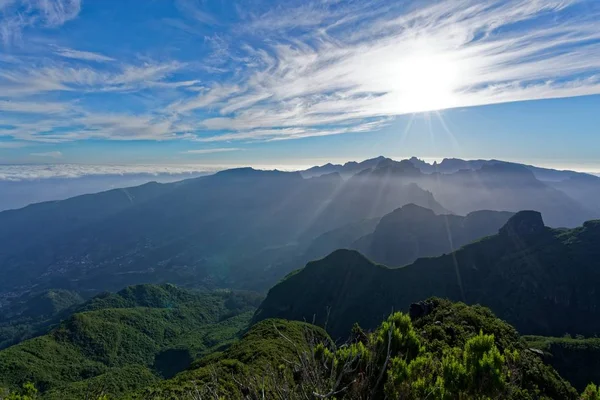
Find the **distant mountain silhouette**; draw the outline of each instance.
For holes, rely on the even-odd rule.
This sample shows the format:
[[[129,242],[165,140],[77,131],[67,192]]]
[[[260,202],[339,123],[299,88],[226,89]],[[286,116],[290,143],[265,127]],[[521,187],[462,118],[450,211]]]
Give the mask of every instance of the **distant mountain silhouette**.
[[[542,168],[530,165],[510,162],[492,159],[493,160],[485,160],[481,159],[475,160],[466,160],[455,158],[445,158],[439,163],[435,162],[431,164],[412,156],[409,160],[424,173],[435,173],[435,172],[448,174],[457,172],[461,170],[476,170],[480,169],[485,165],[503,164],[523,166],[533,172],[535,177],[540,180],[546,182],[556,182],[579,176],[593,176],[588,174],[567,170],[559,170],[547,168]]]
[[[0,293],[24,292],[32,288],[75,288],[83,290],[116,290],[128,284],[172,281],[209,287],[229,287],[233,278],[229,269],[245,260],[244,270],[253,271],[272,261],[271,257],[261,258],[265,251],[278,252],[300,242],[306,242],[323,233],[358,220],[379,217],[405,204],[414,203],[440,211],[447,211],[437,203],[431,194],[414,184],[398,185],[391,181],[351,179],[345,181],[336,173],[304,180],[299,172],[263,171],[250,168],[241,168],[167,185],[152,184],[34,205],[19,210],[0,212]],[[259,282],[263,289],[273,281]],[[282,275],[274,274],[273,278],[276,282]]]
[[[363,167],[361,172],[368,170],[380,174],[388,174],[403,183],[412,182],[431,192],[444,207],[453,212],[463,215],[473,211],[484,209],[515,212],[519,210],[532,208],[541,211],[546,222],[551,226],[558,227],[562,226],[573,227],[593,218],[600,218],[600,206],[596,200],[600,190],[600,177],[573,171],[562,171],[522,164],[496,160],[466,160],[450,158],[431,164],[412,156],[409,160],[396,161],[381,157],[354,165]],[[326,170],[328,173],[345,171],[346,180],[349,172],[356,173],[354,169],[349,169],[345,166],[328,164],[327,168],[315,167],[301,173],[315,176]],[[414,169],[408,168],[407,163],[413,164]]]
[[[423,173],[416,167],[411,170],[406,164],[414,164],[408,160],[400,161],[386,160],[373,169],[370,173],[383,176],[400,184],[413,183],[431,192],[436,199],[446,208],[456,213],[463,215],[476,210],[518,211],[524,209],[535,209],[540,211],[548,225],[555,227],[574,227],[586,221],[600,216],[572,198],[554,187],[537,179],[532,171],[525,166],[511,163],[484,163],[478,170],[462,169],[453,173]]]
[[[33,241],[43,241],[53,239],[60,235],[103,219],[129,208],[138,206],[146,201],[160,196],[174,189],[178,184],[160,184],[152,182],[140,186],[122,189],[116,189],[95,194],[83,195],[60,201],[52,201],[34,204],[17,210],[11,210],[0,212],[0,261],[3,255],[26,249]]]
[[[373,168],[382,161],[387,158],[380,156],[378,157],[360,162],[351,161],[344,164],[333,164],[329,163],[322,166],[316,166],[303,171],[301,171],[303,177],[308,178],[319,176],[336,172],[340,174],[343,177],[347,178],[366,169]]]
[[[570,197],[582,204],[588,209],[596,215],[600,215],[600,177],[589,175],[576,175],[567,179],[551,183],[553,187],[565,193]]]
[[[454,215],[436,215],[430,210],[413,204],[409,204],[388,214],[381,219],[374,232],[359,239],[352,244],[349,248],[357,249],[373,261],[391,266],[401,266],[412,262],[421,257],[437,256],[451,252],[477,239],[497,233],[513,214],[509,212],[483,211],[472,212],[465,217]]]
[[[524,211],[512,216],[498,234],[468,245],[450,254],[434,258],[421,259],[403,268],[391,269],[373,263],[356,251],[338,250],[321,260],[308,263],[305,268],[291,274],[271,290],[255,315],[255,321],[273,317],[299,320],[315,320],[318,325],[326,326],[328,331],[335,337],[343,336],[355,321],[365,328],[374,328],[383,315],[387,315],[392,310],[407,310],[411,303],[430,296],[436,296],[486,305],[500,317],[510,322],[521,332],[561,336],[566,332],[573,334],[592,335],[600,330],[600,294],[595,288],[600,276],[600,221],[588,221],[581,227],[571,230],[546,228],[538,212]]]
[[[309,245],[304,254],[305,261],[308,261],[324,257],[336,249],[345,248],[353,248],[355,243],[365,237],[370,237],[379,223],[380,218],[373,218],[354,222],[324,233],[315,238]]]

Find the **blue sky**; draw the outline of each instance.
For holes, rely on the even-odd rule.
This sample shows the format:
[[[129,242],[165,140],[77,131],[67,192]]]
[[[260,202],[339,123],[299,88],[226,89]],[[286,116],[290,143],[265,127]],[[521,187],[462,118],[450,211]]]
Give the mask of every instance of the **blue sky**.
[[[561,168],[600,172],[600,2],[593,0],[537,0],[347,1],[177,0],[0,0],[0,163],[272,165],[306,165],[383,155],[400,158],[415,155],[429,160],[447,157],[504,159]]]

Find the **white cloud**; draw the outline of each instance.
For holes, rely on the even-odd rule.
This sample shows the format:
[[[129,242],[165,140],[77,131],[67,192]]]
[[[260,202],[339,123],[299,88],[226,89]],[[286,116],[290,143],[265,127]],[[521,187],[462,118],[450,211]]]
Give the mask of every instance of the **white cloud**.
[[[220,85],[216,85],[206,92],[199,95],[193,98],[173,103],[168,107],[168,110],[178,113],[184,113],[198,109],[216,105],[217,102],[221,102],[231,96],[240,91],[240,88],[236,85],[228,85],[224,86]]]
[[[7,112],[25,113],[44,114],[51,114],[64,112],[70,109],[69,104],[52,102],[20,102],[0,100],[0,111]]]
[[[137,175],[141,174],[150,175],[177,175],[203,173],[215,172],[224,168],[219,166],[191,165],[96,165],[74,164],[49,164],[37,165],[33,164],[25,165],[14,165],[0,164],[0,181],[16,181],[59,178],[78,178],[88,176],[94,176],[103,175],[107,176],[122,175]]]
[[[59,151],[51,151],[47,152],[42,152],[34,153],[30,153],[31,156],[49,158],[56,158],[54,159],[62,158],[63,156],[63,154]]]
[[[189,139],[208,142],[281,140],[379,130],[397,115],[432,110],[507,102],[600,94],[600,6],[572,12],[586,0],[459,0],[387,2],[376,0],[356,2],[323,1],[283,3],[264,12],[256,6],[239,9],[243,22],[235,25],[220,24],[201,1],[181,0],[177,4],[194,35],[200,35],[199,46],[208,47],[208,55],[196,61],[162,58],[153,61],[137,54],[134,60],[122,61],[81,48],[51,47],[49,54],[35,58],[0,56],[0,135],[27,141],[58,142],[95,138],[113,140],[168,140]],[[26,18],[26,26],[56,26],[78,16],[80,1],[54,0],[0,1],[0,33],[16,14]],[[203,25],[217,26],[225,33],[206,36]],[[28,5],[26,14],[16,12]],[[172,20],[169,24],[182,25],[181,21]],[[99,100],[101,96],[111,97],[110,101]],[[116,104],[113,108],[96,105]]]
[[[65,48],[59,48],[54,52],[58,55],[62,57],[80,60],[102,62],[108,62],[115,61],[115,59],[101,54],[87,51],[82,51],[73,49]]]
[[[206,149],[194,149],[181,152],[184,154],[204,154],[221,153],[225,152],[238,151],[243,150],[239,148],[210,148]]]
[[[204,142],[217,142],[237,140],[250,140],[273,141],[287,140],[314,137],[335,135],[345,133],[357,133],[374,131],[379,129],[391,120],[388,118],[367,122],[361,122],[350,125],[326,128],[314,128],[294,127],[271,129],[258,129],[238,131],[219,135],[214,135],[198,138],[197,141]]]
[[[182,68],[184,64],[174,61],[161,63],[146,62],[140,65],[122,64],[109,70],[105,69],[100,70],[87,66],[75,66],[58,62],[53,62],[44,66],[18,65],[13,69],[0,70],[0,97],[10,97],[27,96],[49,92],[99,93],[106,92],[128,92],[152,87],[159,84],[176,71]],[[193,84],[188,81],[180,85],[183,86]],[[172,86],[175,82],[169,82]]]
[[[262,32],[275,31],[260,47],[245,49],[261,62],[248,70],[242,80],[236,79],[236,91],[211,98],[211,91],[185,110],[203,108],[217,110],[223,116],[204,118],[201,123],[205,130],[225,130],[231,132],[203,140],[268,139],[293,138],[350,132],[352,127],[366,118],[379,119],[378,124],[395,115],[440,109],[529,100],[576,96],[600,93],[600,35],[598,10],[579,16],[569,14],[569,7],[577,6],[578,0],[529,1],[525,0],[447,1],[425,5],[414,2],[400,10],[393,5],[380,8],[376,2],[365,2],[358,6],[338,7],[333,11],[322,3],[313,3],[290,9],[281,7],[252,19],[248,27]],[[302,34],[293,36],[290,32],[309,27]],[[357,15],[371,17],[360,24]],[[336,124],[349,125],[344,128],[331,128]],[[353,14],[359,6],[361,14]]]
[[[5,46],[10,45],[13,41],[21,39],[22,31],[26,28],[33,26],[52,27],[57,27],[63,25],[64,23],[77,17],[81,8],[81,0],[2,0],[0,3],[0,36]]]

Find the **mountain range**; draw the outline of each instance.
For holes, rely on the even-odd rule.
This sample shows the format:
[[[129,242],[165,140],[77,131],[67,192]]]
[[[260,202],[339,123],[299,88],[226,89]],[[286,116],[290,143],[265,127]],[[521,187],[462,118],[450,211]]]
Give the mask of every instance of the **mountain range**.
[[[600,329],[598,282],[600,278],[600,223],[597,204],[598,177],[493,160],[445,160],[431,165],[415,158],[399,161],[380,157],[362,162],[323,166],[296,172],[269,171],[241,168],[167,184],[152,183],[34,205],[0,213],[0,399],[81,399],[270,398],[274,399],[337,398],[342,399],[429,398],[596,399],[600,391],[594,384],[600,377],[598,333]]]
[[[374,328],[380,319],[394,310],[407,310],[410,304],[431,296],[436,296],[488,306],[501,318],[513,324],[521,333],[560,336],[567,333],[591,336],[600,330],[598,305],[600,298],[594,287],[600,278],[600,221],[590,221],[575,229],[553,229],[545,227],[540,213],[523,210],[511,217],[498,233],[465,246],[451,253],[437,257],[419,259],[412,264],[394,269],[375,264],[356,251],[339,249],[323,259],[308,263],[305,268],[292,273],[270,290],[255,316],[255,322],[267,318],[282,318],[311,321],[324,326],[335,337],[342,335],[356,322],[367,328]]]
[[[278,249],[306,240],[356,219],[381,216],[404,204],[415,203],[442,212],[446,210],[438,204],[430,193],[413,184],[393,185],[389,182],[375,182],[352,179],[345,182],[337,174],[304,180],[300,174],[275,171],[259,171],[248,168],[224,171],[214,175],[170,184],[152,183],[133,188],[116,190],[54,202],[32,205],[19,210],[0,212],[0,292],[21,293],[34,287],[69,288],[76,286],[80,290],[115,290],[128,284],[166,281],[183,282],[210,287],[227,285],[229,277],[228,266],[267,249]],[[372,189],[382,193],[375,202],[368,193]]]
[[[351,174],[357,169],[361,169],[363,174],[368,171],[375,176],[402,184],[413,183],[431,192],[444,207],[453,212],[463,215],[476,210],[518,211],[528,209],[534,209],[540,211],[549,225],[555,227],[573,227],[579,225],[585,221],[599,216],[598,203],[593,196],[600,193],[600,177],[571,171],[560,171],[495,160],[480,160],[468,161],[457,159],[445,159],[439,164],[429,164],[414,157],[408,160],[396,161],[384,158],[369,160],[359,164],[329,165],[309,169],[302,173],[308,176],[314,176],[326,171],[330,173],[335,172],[345,175]]]
[[[31,205],[21,209],[0,212],[0,305],[33,290],[38,292],[48,289],[74,289],[91,294],[106,290],[117,290],[128,284],[172,282],[208,288],[225,287],[246,287],[264,291],[292,270],[299,268],[311,259],[342,247],[356,248],[384,263],[399,265],[413,261],[415,257],[439,255],[495,231],[498,223],[464,237],[450,223],[451,244],[447,233],[444,245],[395,259],[381,258],[376,249],[369,249],[368,240],[353,242],[374,231],[360,229],[352,234],[345,227],[374,223],[390,212],[410,203],[432,210],[437,215],[465,215],[482,210],[515,212],[524,209],[538,209],[550,226],[576,226],[599,215],[592,207],[600,179],[590,175],[542,169],[504,162],[461,162],[454,160],[441,163],[447,173],[431,172],[417,159],[398,161],[380,157],[358,163],[352,162],[342,166],[328,165],[298,172],[264,171],[245,168],[222,171],[213,175],[165,184],[155,183]],[[315,254],[317,242],[337,230],[354,240],[326,245]],[[554,179],[542,181],[535,176]],[[454,169],[468,165],[471,169]]]

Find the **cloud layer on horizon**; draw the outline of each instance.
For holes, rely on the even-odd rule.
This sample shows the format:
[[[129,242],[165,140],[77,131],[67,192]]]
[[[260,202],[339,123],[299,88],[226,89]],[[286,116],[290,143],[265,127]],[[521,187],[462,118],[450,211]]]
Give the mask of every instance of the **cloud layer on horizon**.
[[[275,7],[253,9],[252,3],[239,3],[235,21],[222,21],[193,0],[177,0],[179,18],[162,19],[163,28],[183,32],[201,45],[205,52],[199,59],[175,52],[168,57],[143,55],[125,56],[116,48],[114,54],[60,43],[28,42],[28,32],[37,28],[55,30],[77,18],[83,5],[77,0],[0,0],[0,36],[5,50],[0,53],[0,140],[55,143],[92,139],[105,140],[185,140],[197,142],[199,148],[188,152],[200,154],[238,149],[201,147],[220,142],[284,140],[378,130],[398,115],[433,110],[509,102],[600,94],[600,7],[591,0],[446,0],[427,4],[417,1],[396,3],[377,0],[344,3],[335,1],[291,2]],[[200,28],[208,26],[213,30],[209,36]],[[118,103],[118,107],[99,106]]]
[[[152,176],[167,175],[180,176],[182,180],[187,176],[215,172],[224,168],[219,166],[203,165],[103,165],[79,164],[43,164],[21,165],[4,165],[0,164],[0,181],[6,181],[13,182],[52,179],[69,179],[99,176],[147,175]]]

